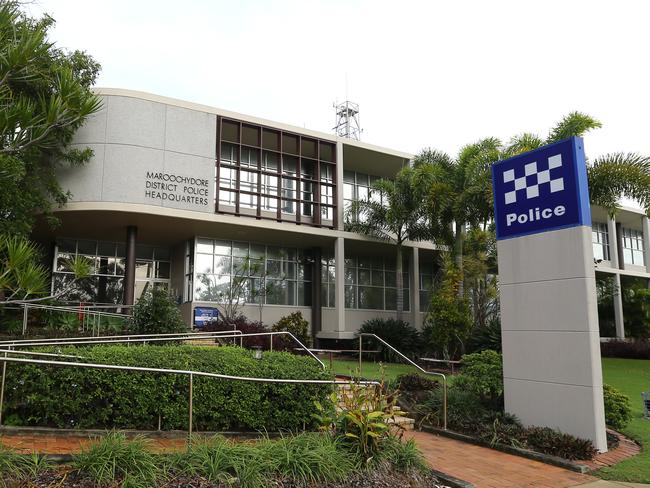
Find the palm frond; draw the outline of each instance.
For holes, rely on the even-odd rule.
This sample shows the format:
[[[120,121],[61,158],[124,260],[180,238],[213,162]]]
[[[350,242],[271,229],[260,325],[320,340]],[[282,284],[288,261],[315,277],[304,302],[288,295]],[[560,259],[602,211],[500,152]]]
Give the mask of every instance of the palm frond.
[[[625,197],[635,200],[643,207],[646,212],[650,212],[650,158],[633,153],[613,153],[598,157],[588,169],[588,182],[591,202],[608,210],[611,215],[615,214],[619,207],[619,198]]]
[[[512,157],[538,148],[545,144],[545,141],[535,134],[531,133],[522,133],[511,138],[508,145],[503,154],[504,158]]]
[[[576,111],[574,111],[565,116],[550,132],[546,142],[548,144],[562,140],[572,136],[581,136],[593,129],[600,128],[602,125],[600,121],[586,114]]]

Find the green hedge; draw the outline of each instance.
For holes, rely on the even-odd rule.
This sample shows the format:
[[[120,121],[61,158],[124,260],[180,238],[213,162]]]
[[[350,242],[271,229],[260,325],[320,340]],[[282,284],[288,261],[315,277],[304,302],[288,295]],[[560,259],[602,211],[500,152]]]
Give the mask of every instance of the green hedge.
[[[189,376],[9,363],[7,369],[4,416],[5,424],[15,425],[48,426],[63,428],[107,428],[151,430],[157,429],[160,414],[163,430],[188,429]],[[313,426],[314,400],[324,402],[333,388],[329,385],[280,384],[256,383],[194,376],[194,428],[203,431],[300,429]],[[313,359],[280,352],[264,352],[262,360],[254,359],[252,352],[235,347],[152,346],[99,346],[83,348],[63,348],[62,353],[84,356],[84,362],[211,372],[238,376],[303,379],[332,379],[331,374],[322,370]]]

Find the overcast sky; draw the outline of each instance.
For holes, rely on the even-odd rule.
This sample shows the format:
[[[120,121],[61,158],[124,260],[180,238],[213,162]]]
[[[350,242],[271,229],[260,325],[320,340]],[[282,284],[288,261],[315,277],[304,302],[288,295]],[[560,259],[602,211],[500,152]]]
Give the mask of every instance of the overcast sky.
[[[650,155],[650,88],[649,37],[650,1],[548,1],[352,1],[252,1],[219,0],[151,1],[39,0],[26,8],[35,16],[47,11],[58,21],[51,38],[64,48],[87,50],[103,65],[97,86],[129,88],[192,101],[330,133],[334,123],[333,101],[347,98],[360,104],[363,141],[415,153],[428,145],[455,154],[461,146],[482,137],[495,136],[504,140],[526,130],[543,134],[568,111],[581,110],[601,120],[604,127],[585,138],[587,155],[593,157],[607,152],[634,151]]]

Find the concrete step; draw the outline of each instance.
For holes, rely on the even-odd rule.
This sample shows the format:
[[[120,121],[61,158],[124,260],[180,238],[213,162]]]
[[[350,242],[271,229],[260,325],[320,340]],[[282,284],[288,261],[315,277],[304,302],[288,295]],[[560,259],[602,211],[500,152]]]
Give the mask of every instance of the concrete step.
[[[405,430],[414,430],[415,420],[411,418],[399,415],[395,415],[394,417],[388,419],[387,423],[393,425],[398,426]]]
[[[405,430],[414,430],[415,420],[408,417],[408,413],[403,411],[400,407],[396,406],[392,409],[393,415],[387,422],[396,428],[398,427]],[[346,405],[345,397],[349,397],[353,388],[367,388],[367,386],[361,385],[340,384],[338,387],[338,398],[339,400],[336,406],[337,413],[341,412],[345,409]],[[368,410],[367,406],[360,408],[364,411]]]

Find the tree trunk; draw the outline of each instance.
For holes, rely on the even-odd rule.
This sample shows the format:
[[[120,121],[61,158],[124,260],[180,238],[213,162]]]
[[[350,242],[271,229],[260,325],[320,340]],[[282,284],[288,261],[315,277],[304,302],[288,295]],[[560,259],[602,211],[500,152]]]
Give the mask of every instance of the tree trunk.
[[[403,312],[404,308],[403,299],[403,268],[402,249],[402,244],[398,242],[396,250],[396,284],[397,292],[396,302],[397,316],[397,320],[402,320]]]
[[[463,264],[463,248],[465,236],[465,224],[463,223],[456,222],[455,236],[454,247],[454,258],[456,266],[461,275],[461,280],[459,284],[458,294],[459,298],[464,296],[464,287]]]

